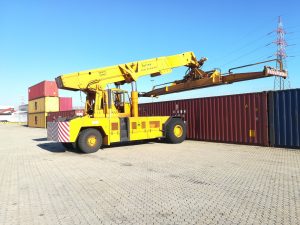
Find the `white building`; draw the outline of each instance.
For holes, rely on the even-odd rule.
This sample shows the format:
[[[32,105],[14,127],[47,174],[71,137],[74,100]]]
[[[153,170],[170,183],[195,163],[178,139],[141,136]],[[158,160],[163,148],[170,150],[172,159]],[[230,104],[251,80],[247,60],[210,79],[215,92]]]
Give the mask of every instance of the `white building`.
[[[20,106],[18,111],[15,111],[13,106],[0,106],[0,122],[27,122],[27,109],[26,105],[21,105],[23,106]]]

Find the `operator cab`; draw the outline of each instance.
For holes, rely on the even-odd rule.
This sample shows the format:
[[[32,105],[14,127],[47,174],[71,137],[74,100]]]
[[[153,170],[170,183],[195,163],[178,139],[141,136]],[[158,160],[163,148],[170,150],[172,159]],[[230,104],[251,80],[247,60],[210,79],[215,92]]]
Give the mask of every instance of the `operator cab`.
[[[109,89],[105,91],[101,92],[95,92],[91,91],[87,92],[85,110],[86,108],[86,114],[90,116],[91,117],[129,117],[131,114],[131,103],[128,92],[120,89],[115,88],[113,89]]]
[[[126,117],[130,116],[130,112],[131,104],[128,92],[127,91],[115,88],[116,89],[113,89],[107,90],[111,92],[110,94],[112,99],[111,105],[113,106],[112,109],[112,110],[116,110],[119,115],[119,117]]]
[[[86,98],[86,104],[85,108],[86,114],[90,115],[91,117],[94,113],[95,107],[95,99],[96,93],[94,92],[88,92]]]

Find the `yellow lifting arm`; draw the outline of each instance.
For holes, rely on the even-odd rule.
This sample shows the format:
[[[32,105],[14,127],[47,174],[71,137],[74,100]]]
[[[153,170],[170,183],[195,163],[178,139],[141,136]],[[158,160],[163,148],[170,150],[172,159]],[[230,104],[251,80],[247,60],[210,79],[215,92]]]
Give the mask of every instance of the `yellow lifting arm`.
[[[172,72],[172,69],[178,67],[183,66],[187,66],[191,68],[195,68],[199,67],[199,63],[196,58],[193,52],[186,52],[184,53],[170,56],[162,57],[155,58],[111,66],[97,69],[89,70],[78,72],[62,75],[56,78],[56,81],[60,89],[75,90],[85,90],[101,88],[99,89],[105,89],[108,84],[114,83],[117,85],[126,83],[130,83],[137,80],[139,77],[147,75],[156,76]]]
[[[204,88],[209,87],[243,81],[273,76],[278,76],[283,78],[287,78],[287,71],[283,70],[283,66],[281,61],[276,59],[264,61],[233,68],[229,70],[228,74],[222,75],[218,70],[209,71],[205,72],[199,69],[193,70],[184,77],[184,79],[159,85],[154,86],[152,91],[141,93],[139,93],[139,97],[153,97],[190,90]],[[264,63],[275,61],[280,65],[280,69],[276,69],[265,65],[263,71],[255,72],[233,73],[232,74],[232,70],[239,69]],[[199,76],[195,76],[196,72],[200,72]],[[158,87],[162,85],[164,87]]]

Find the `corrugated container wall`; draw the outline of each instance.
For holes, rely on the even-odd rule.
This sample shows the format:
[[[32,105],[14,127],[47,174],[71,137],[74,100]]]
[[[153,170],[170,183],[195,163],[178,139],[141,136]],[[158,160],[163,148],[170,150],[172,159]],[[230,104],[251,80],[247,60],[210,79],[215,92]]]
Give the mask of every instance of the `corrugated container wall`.
[[[29,127],[46,128],[46,119],[47,113],[31,113],[33,114],[28,114],[28,125]]]
[[[29,101],[28,106],[29,113],[33,113],[48,112],[52,112],[59,111],[59,98],[57,97],[44,97],[42,98],[41,98]]]
[[[72,110],[72,98],[70,97],[60,97],[59,100],[59,111],[67,111]]]
[[[58,97],[58,88],[55,81],[44,81],[42,82],[41,82],[28,88],[28,99],[29,101],[43,97]]]
[[[264,92],[260,93],[256,93],[236,95],[215,97],[192,99],[153,103],[139,104],[139,112],[141,116],[162,116],[179,115],[183,117],[187,124],[187,138],[195,140],[210,141],[234,143],[249,144],[268,146],[268,125],[267,102],[267,93]]]
[[[72,110],[68,111],[52,112],[48,113],[47,120],[47,122],[51,122],[56,121],[62,119],[62,120],[65,119],[69,119],[76,116],[83,116],[84,112],[83,108],[82,110]]]
[[[292,90],[277,91],[268,93],[269,113],[269,122],[270,144],[271,146],[282,147],[300,148],[300,89],[290,89]]]

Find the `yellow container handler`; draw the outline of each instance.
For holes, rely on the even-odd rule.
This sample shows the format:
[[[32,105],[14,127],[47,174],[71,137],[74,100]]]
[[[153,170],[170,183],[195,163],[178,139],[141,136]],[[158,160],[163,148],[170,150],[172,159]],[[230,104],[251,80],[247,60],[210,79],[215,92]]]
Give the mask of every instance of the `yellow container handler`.
[[[47,130],[48,140],[61,142],[67,148],[77,148],[86,153],[90,153],[98,151],[102,145],[110,145],[111,143],[132,141],[148,139],[164,138],[171,143],[180,143],[186,139],[186,125],[180,117],[165,116],[139,117],[138,112],[138,94],[135,81],[139,78],[143,76],[149,75],[153,77],[172,72],[173,68],[184,66],[188,67],[188,72],[182,80],[172,82],[171,85],[155,89],[147,93],[141,93],[140,96],[148,97],[222,84],[226,83],[270,76],[274,75],[265,68],[263,72],[240,74],[231,74],[228,76],[222,76],[218,70],[204,71],[200,69],[206,59],[197,60],[193,52],[186,52],[181,54],[144,60],[102,68],[62,75],[56,78],[56,82],[59,88],[63,89],[76,91],[80,90],[86,93],[85,115],[81,117],[74,118],[70,120],[51,122],[47,123]],[[129,96],[128,92],[120,89],[120,86],[126,83],[131,83],[132,87],[131,95]],[[115,88],[108,88],[108,84],[115,84]],[[286,76],[285,70],[283,72],[282,76]]]

